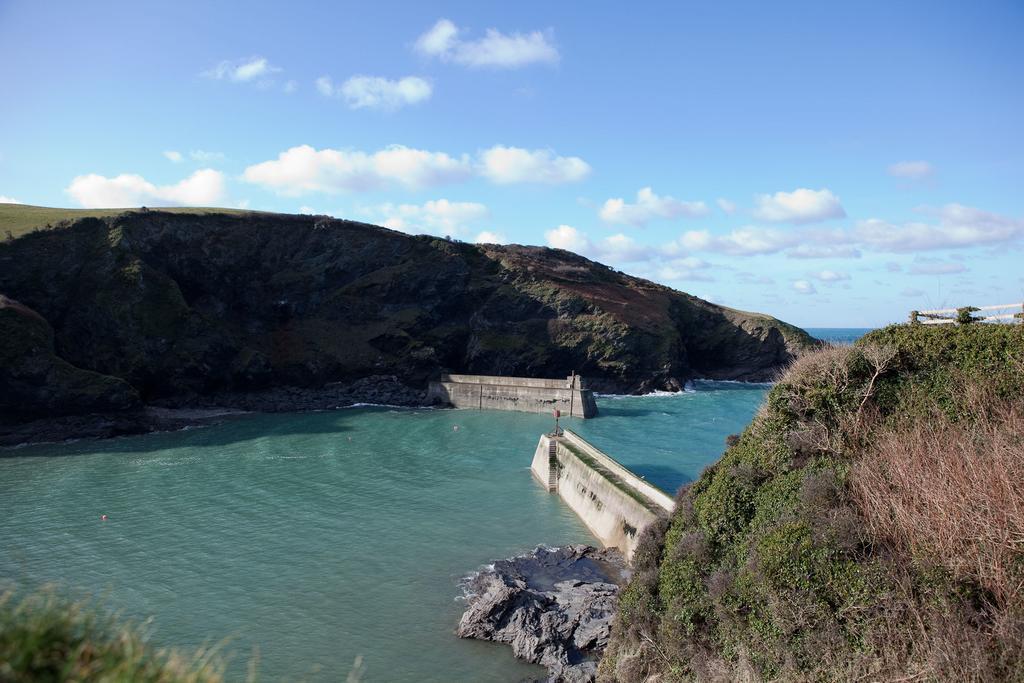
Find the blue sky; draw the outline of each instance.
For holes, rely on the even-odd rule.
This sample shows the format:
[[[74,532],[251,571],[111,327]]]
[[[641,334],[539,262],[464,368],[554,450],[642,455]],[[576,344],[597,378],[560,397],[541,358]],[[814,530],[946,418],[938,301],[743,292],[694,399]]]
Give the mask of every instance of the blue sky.
[[[804,326],[872,326],[905,318],[909,309],[1024,301],[1024,40],[1024,4],[1019,2],[781,3],[398,3],[0,2],[0,65],[5,97],[0,112],[0,198],[48,206],[223,205],[289,212],[309,211],[464,239],[564,246],[621,269],[730,306],[763,311]]]

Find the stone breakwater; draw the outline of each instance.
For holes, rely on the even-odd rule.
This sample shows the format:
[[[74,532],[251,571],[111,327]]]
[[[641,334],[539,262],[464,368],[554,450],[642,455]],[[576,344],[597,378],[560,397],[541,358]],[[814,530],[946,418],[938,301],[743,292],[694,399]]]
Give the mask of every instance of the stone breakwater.
[[[598,662],[609,640],[612,620],[617,610],[619,588],[630,578],[624,557],[615,549],[599,550],[587,545],[572,545],[560,548],[539,547],[529,554],[498,561],[468,579],[465,585],[468,605],[456,630],[459,637],[509,643],[516,657],[547,667],[549,674],[548,683],[580,683],[594,680]]]
[[[597,415],[597,407],[593,393],[578,374],[561,379],[478,375],[443,374],[440,381],[430,382],[426,399],[431,403],[449,405],[456,408],[467,409],[511,410],[525,412],[550,413],[557,408],[563,415],[589,418]]]
[[[560,436],[542,435],[538,443],[531,466],[532,475],[550,492],[558,495],[580,518],[604,546],[618,548],[627,558],[631,558],[642,529],[659,518],[670,515],[675,507],[673,499],[570,430],[564,430]]]

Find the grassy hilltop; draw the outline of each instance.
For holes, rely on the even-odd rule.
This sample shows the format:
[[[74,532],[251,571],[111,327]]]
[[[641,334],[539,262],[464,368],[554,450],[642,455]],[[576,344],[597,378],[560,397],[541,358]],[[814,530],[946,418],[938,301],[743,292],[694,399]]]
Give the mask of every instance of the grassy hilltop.
[[[647,531],[635,555],[636,574],[624,593],[613,642],[600,668],[603,680],[1024,680],[1024,327],[974,324],[954,327],[892,326],[870,334],[852,347],[822,349],[801,357],[772,389],[760,413],[719,462],[678,494],[675,516]]]
[[[126,209],[122,208],[102,209],[74,209],[45,207],[22,204],[0,203],[0,240],[7,238],[16,238],[34,231],[55,226],[59,223],[88,217],[101,218],[113,217],[128,212],[139,212],[145,209]],[[241,215],[249,213],[264,213],[238,209],[203,207],[170,207],[157,209],[163,212],[190,214],[222,214]]]

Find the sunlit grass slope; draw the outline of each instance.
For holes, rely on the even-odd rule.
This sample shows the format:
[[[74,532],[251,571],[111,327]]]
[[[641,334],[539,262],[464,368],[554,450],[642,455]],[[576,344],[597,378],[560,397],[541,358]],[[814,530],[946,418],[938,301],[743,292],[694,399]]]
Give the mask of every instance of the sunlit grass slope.
[[[18,237],[37,229],[55,225],[62,221],[88,217],[106,217],[115,216],[128,211],[140,211],[141,209],[124,208],[96,209],[73,209],[44,207],[22,204],[0,203],[0,239],[11,237]],[[247,210],[227,208],[203,207],[162,207],[158,210],[176,213],[211,214],[217,213],[236,214],[255,213]]]

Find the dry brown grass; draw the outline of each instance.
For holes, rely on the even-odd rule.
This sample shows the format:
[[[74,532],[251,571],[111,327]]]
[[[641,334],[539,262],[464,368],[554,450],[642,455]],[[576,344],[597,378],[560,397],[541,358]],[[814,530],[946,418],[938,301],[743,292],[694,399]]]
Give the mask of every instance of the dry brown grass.
[[[874,537],[945,567],[958,579],[973,582],[984,588],[1002,606],[1018,603],[1024,598],[1024,404],[997,400],[976,385],[965,388],[965,397],[974,419],[954,422],[939,414],[910,426],[889,428],[877,436],[872,447],[854,464],[850,479],[852,493]]]

